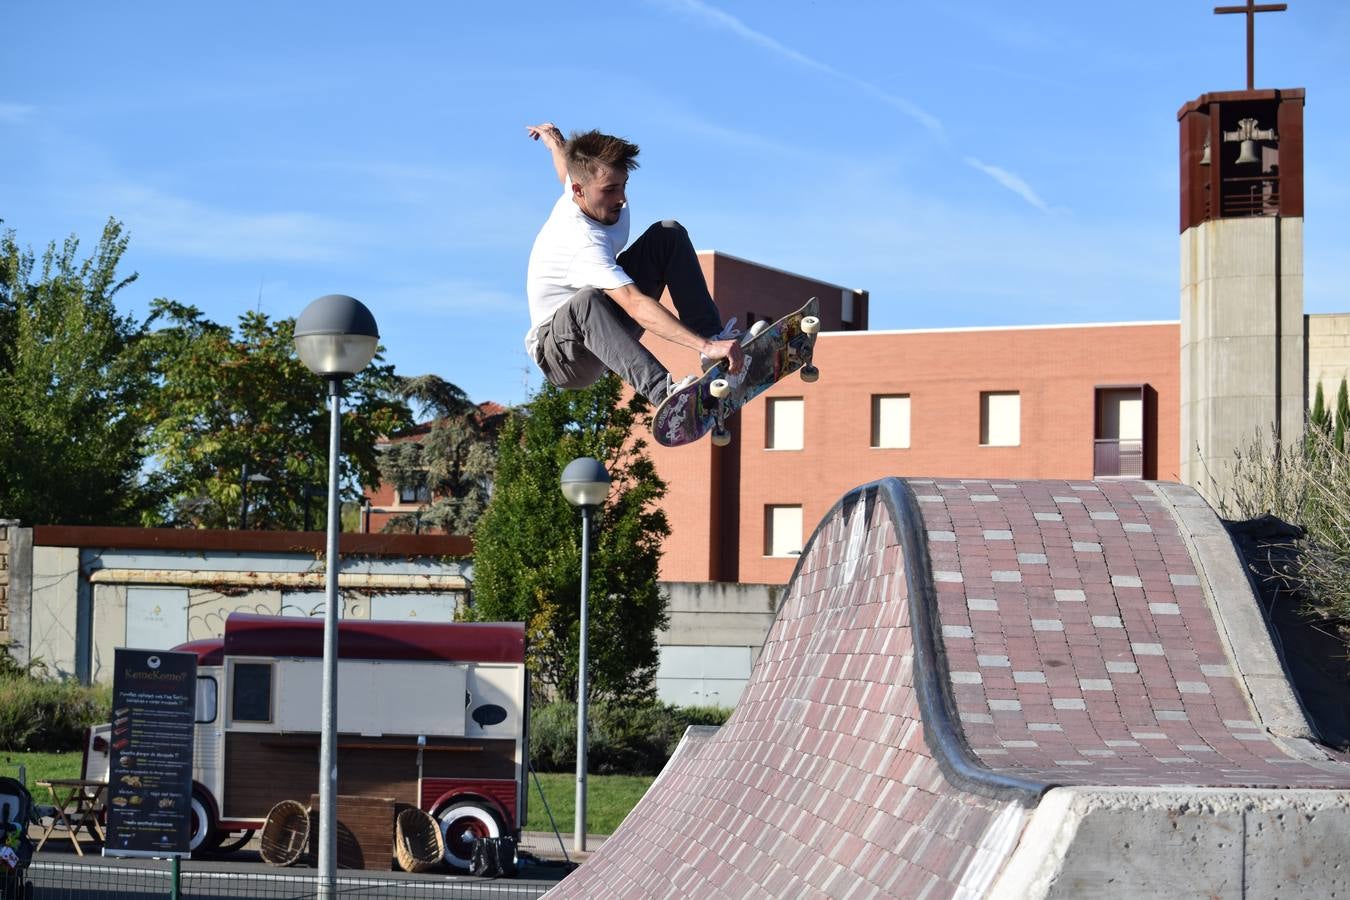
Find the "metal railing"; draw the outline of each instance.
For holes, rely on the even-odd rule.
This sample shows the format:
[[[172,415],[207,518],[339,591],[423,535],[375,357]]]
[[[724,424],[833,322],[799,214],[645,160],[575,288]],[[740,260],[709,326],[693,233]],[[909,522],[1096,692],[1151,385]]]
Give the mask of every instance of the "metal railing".
[[[13,875],[0,874],[0,896],[8,900],[120,900],[152,900],[156,898],[203,900],[231,898],[275,898],[279,900],[307,900],[318,896],[318,878],[316,870],[279,870],[260,864],[236,864],[228,867],[189,863],[176,873],[170,861],[107,859],[85,862],[50,861],[37,857],[21,879],[31,885],[27,894]],[[489,879],[443,874],[407,874],[399,872],[360,872],[343,870],[338,873],[337,896],[344,898],[408,898],[424,900],[530,900],[542,896],[556,881],[529,878]]]
[[[1228,177],[1222,180],[1222,196],[1221,217],[1272,216],[1278,214],[1280,206],[1280,189],[1279,176],[1271,174]]]
[[[1094,440],[1094,477],[1143,478],[1143,442],[1139,440],[1098,439]]]

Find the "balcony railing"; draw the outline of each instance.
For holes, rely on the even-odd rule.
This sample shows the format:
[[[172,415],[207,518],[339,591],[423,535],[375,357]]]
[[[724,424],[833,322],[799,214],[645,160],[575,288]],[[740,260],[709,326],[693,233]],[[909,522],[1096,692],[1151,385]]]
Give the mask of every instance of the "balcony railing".
[[[1255,176],[1240,176],[1223,178],[1222,195],[1221,217],[1274,216],[1280,211],[1280,182],[1278,174],[1263,174]]]
[[[1097,439],[1094,443],[1094,477],[1105,478],[1110,477],[1139,479],[1143,477],[1143,442],[1139,440]]]

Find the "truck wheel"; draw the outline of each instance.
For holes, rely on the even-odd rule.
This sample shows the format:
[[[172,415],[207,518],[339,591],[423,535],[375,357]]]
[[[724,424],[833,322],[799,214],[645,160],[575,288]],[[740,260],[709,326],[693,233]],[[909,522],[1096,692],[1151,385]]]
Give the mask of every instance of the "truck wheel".
[[[193,791],[190,804],[191,811],[189,849],[194,857],[204,856],[214,850],[221,842],[224,836],[215,826],[215,817],[210,804],[200,793]]]
[[[503,829],[496,815],[484,803],[462,799],[445,807],[436,815],[446,843],[445,861],[455,868],[467,870],[471,862],[474,842],[480,838],[493,838],[502,836]]]

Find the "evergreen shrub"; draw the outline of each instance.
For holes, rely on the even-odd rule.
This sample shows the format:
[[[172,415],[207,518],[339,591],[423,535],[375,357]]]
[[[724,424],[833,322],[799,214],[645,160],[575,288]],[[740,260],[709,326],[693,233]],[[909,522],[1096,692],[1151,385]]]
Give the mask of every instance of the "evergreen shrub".
[[[0,677],[0,751],[66,752],[82,749],[84,730],[94,724],[107,721],[111,708],[111,689],[106,686],[89,687],[72,682],[36,678],[15,673],[2,673]]]

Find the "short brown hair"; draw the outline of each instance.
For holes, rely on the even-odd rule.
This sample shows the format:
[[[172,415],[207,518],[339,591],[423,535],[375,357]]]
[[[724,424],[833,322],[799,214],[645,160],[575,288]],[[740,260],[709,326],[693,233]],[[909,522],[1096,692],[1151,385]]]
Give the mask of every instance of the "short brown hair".
[[[566,154],[568,173],[574,183],[581,183],[597,175],[603,166],[621,168],[629,172],[638,167],[637,156],[640,150],[637,145],[624,139],[603,133],[596,129],[585,132],[573,132],[566,144]]]

